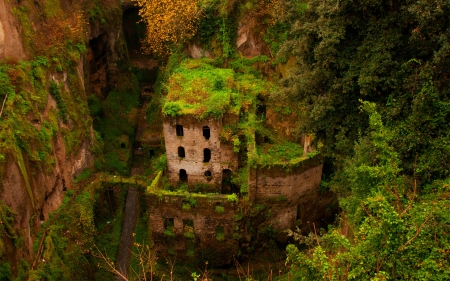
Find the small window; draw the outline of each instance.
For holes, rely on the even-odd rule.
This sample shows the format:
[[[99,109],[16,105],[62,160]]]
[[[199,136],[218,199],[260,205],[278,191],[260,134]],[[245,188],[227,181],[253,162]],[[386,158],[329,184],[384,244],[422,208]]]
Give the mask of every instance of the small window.
[[[126,147],[125,143],[121,143],[121,147],[122,149],[126,148]]]
[[[193,239],[195,238],[194,231],[194,225],[193,220],[183,220],[183,236],[188,239]]]
[[[176,128],[176,132],[177,136],[183,136],[184,134],[183,130],[183,126],[182,125],[178,125],[177,123]]]
[[[183,182],[188,182],[188,176],[186,170],[182,169],[180,169],[179,176],[180,181]]]
[[[185,149],[182,147],[178,147],[178,155],[180,158],[184,158],[185,156]]]
[[[207,141],[208,140],[210,139],[210,128],[208,126],[204,126],[203,129],[203,135]]]
[[[204,175],[207,177],[211,177],[212,175],[213,174],[209,171],[205,171]]]
[[[164,229],[167,230],[172,231],[173,233],[174,229],[174,218],[165,218],[164,225]]]
[[[224,227],[222,226],[216,226],[215,233],[216,231],[216,240],[219,241],[223,241],[225,240],[225,236]]]
[[[211,150],[207,148],[205,148],[204,151],[204,158],[203,162],[207,163],[208,162],[210,161],[211,157]]]

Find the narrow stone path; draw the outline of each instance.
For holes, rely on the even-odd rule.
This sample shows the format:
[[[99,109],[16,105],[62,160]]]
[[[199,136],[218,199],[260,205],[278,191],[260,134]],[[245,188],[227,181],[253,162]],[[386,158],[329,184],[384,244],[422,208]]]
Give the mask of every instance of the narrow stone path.
[[[138,214],[139,207],[138,200],[138,192],[136,187],[129,187],[127,194],[125,209],[122,227],[121,237],[117,256],[116,265],[116,269],[124,276],[128,276],[130,262],[133,245],[133,233],[136,225]],[[121,277],[117,276],[115,280],[121,281],[125,280]]]

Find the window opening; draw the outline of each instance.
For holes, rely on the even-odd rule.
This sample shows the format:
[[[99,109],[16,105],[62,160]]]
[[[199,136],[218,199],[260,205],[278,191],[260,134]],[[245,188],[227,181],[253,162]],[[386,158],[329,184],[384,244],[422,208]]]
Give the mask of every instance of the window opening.
[[[175,237],[174,222],[174,218],[165,218],[164,225],[164,234],[168,239],[173,238]]]
[[[177,123],[176,128],[176,135],[179,136],[183,136],[184,134],[183,130],[183,126],[182,125],[178,125]]]
[[[222,226],[216,226],[215,230],[216,234],[216,240],[219,241],[223,241],[225,240],[225,236],[224,227]]]
[[[121,148],[124,148],[122,149],[126,148],[125,142],[124,144],[122,141],[121,146]]]
[[[205,148],[204,151],[204,158],[203,162],[205,162],[205,163],[210,161],[211,157],[211,150],[207,148]]]
[[[183,220],[183,236],[188,239],[194,239],[195,235],[194,234],[194,224],[193,220]]]
[[[149,151],[150,157],[151,158],[155,156],[155,152],[153,149]]]
[[[207,141],[208,140],[210,139],[210,128],[208,126],[204,126],[203,129],[203,135]]]
[[[188,182],[188,176],[186,172],[186,170],[182,169],[180,169],[179,176],[180,181],[183,182]]]
[[[211,171],[205,171],[204,175],[207,177],[211,177],[212,175]]]
[[[182,147],[178,147],[178,155],[180,158],[184,158],[185,156],[185,149]]]

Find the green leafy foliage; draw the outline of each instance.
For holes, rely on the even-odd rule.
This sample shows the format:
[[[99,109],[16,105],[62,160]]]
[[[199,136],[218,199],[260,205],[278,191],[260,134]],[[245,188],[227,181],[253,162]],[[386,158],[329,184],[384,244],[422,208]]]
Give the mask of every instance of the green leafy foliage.
[[[215,207],[215,212],[220,214],[225,212],[225,208],[223,206],[217,205]]]
[[[309,249],[301,253],[294,245],[288,246],[288,260],[292,263],[294,275],[303,280],[328,280],[328,278],[361,280],[362,279],[387,279],[394,278],[418,280],[447,280],[450,276],[450,264],[445,261],[449,247],[446,235],[450,221],[448,205],[449,193],[448,187],[450,179],[433,181],[431,184],[421,185],[415,175],[411,177],[403,171],[400,155],[391,144],[395,136],[390,129],[383,124],[381,116],[376,110],[375,104],[365,102],[362,107],[369,113],[370,130],[368,136],[361,137],[355,148],[354,156],[347,158],[343,169],[338,173],[331,189],[345,196],[340,201],[353,235],[352,239],[344,237],[338,229],[332,229],[325,235],[310,234],[308,238],[290,233]]]
[[[233,202],[234,203],[238,202],[238,198],[237,194],[233,193],[234,194],[230,194],[225,196],[227,201],[229,202]]]
[[[137,80],[135,76],[128,73],[121,77],[123,83],[113,90],[108,95],[101,105],[102,116],[96,119],[94,127],[100,134],[104,144],[104,167],[109,172],[116,172],[122,175],[127,175],[129,172],[129,165],[131,162],[131,156],[132,140],[134,140],[136,121],[137,123],[137,109],[139,105],[139,98],[140,92]]]

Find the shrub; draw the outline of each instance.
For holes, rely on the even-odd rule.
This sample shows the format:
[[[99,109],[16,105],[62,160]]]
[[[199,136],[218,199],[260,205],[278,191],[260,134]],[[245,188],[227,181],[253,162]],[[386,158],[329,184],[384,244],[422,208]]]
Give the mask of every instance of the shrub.
[[[233,194],[227,195],[226,196],[226,200],[229,202],[238,202],[238,197],[234,192]]]
[[[184,230],[183,236],[186,238],[190,239],[194,239],[194,230],[192,226],[186,226],[185,225]]]
[[[175,232],[174,234],[173,230],[167,229],[164,231],[164,235],[170,237],[175,237]]]
[[[220,214],[225,212],[225,208],[222,206],[218,205],[216,206],[215,207],[215,212]]]
[[[182,210],[190,210],[191,209],[191,205],[190,204],[186,202],[187,203],[183,203],[182,206]]]

